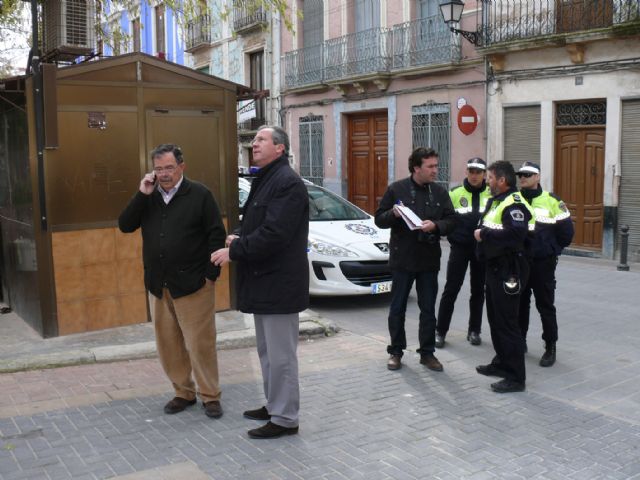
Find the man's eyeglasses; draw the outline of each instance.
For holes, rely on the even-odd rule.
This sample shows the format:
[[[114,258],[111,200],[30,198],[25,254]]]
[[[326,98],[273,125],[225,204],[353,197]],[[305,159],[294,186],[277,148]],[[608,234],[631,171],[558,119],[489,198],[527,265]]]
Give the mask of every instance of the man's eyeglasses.
[[[522,177],[529,178],[531,177],[535,174],[528,172],[524,173],[520,173],[516,174],[520,177]]]
[[[170,165],[171,166],[163,167],[154,167],[153,170],[156,174],[161,174],[164,172],[166,172],[170,174],[174,172],[178,168],[176,164],[176,166]]]

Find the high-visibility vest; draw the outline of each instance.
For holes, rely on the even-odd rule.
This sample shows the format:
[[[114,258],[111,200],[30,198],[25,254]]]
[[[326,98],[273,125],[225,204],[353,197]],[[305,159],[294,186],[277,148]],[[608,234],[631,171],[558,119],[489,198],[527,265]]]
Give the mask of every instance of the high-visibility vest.
[[[472,213],[472,205],[473,193],[468,191],[463,185],[455,188],[449,192],[454,208],[458,214],[465,214]],[[479,199],[479,213],[484,213],[487,203],[491,196],[489,187],[487,186],[484,190],[480,192]]]
[[[534,212],[527,202],[523,200],[522,196],[517,192],[513,192],[500,202],[493,201],[490,206],[488,211],[482,219],[482,226],[494,230],[503,230],[503,226],[502,217],[505,209],[516,203],[523,205],[530,213],[530,218],[528,222],[528,229],[531,233],[535,228]],[[497,242],[481,242],[483,251],[486,258],[490,259],[514,253],[525,251],[525,239],[519,245],[504,245]],[[513,216],[517,212],[512,212]],[[520,211],[519,214],[523,215]]]
[[[513,192],[500,202],[493,201],[489,210],[483,218],[481,226],[496,230],[503,230],[502,215],[504,210],[508,207],[516,203],[524,205],[526,209],[530,212],[531,216],[530,220],[528,222],[528,231],[534,231],[535,227],[535,213],[530,205],[524,200],[519,192]]]
[[[533,198],[531,202],[531,206],[534,212],[535,220],[540,223],[547,224],[553,224],[570,217],[570,213],[562,201],[552,195],[548,191],[543,191],[541,194]]]

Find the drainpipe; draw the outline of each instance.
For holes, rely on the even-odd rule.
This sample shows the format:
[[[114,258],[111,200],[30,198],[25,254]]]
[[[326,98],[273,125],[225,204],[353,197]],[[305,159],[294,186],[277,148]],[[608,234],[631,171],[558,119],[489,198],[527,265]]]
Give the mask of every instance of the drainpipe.
[[[44,164],[43,156],[44,148],[44,129],[43,106],[43,83],[39,45],[38,30],[38,15],[37,0],[31,0],[32,32],[33,43],[29,57],[31,61],[31,72],[33,76],[33,90],[35,123],[35,127],[37,162],[38,190],[40,213],[40,221],[42,231],[46,231],[48,227],[45,191]]]

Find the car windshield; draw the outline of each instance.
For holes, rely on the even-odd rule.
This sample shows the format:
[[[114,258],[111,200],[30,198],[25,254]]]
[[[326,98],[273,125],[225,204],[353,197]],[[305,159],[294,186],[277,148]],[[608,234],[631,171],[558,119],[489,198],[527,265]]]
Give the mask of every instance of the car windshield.
[[[239,178],[239,207],[242,208],[246,202],[248,198],[250,190],[251,182],[244,178]]]
[[[309,197],[309,217],[310,221],[327,221],[350,220],[360,220],[370,218],[367,214],[355,206],[344,199],[330,192],[314,186],[307,185]]]

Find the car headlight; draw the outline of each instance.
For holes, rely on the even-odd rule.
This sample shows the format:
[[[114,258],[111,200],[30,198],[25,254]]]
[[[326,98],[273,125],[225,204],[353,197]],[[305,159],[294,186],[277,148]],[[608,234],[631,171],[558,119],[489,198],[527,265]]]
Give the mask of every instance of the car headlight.
[[[350,250],[340,246],[331,243],[315,240],[310,238],[308,241],[308,250],[321,255],[333,256],[352,257],[358,257],[358,254]]]

